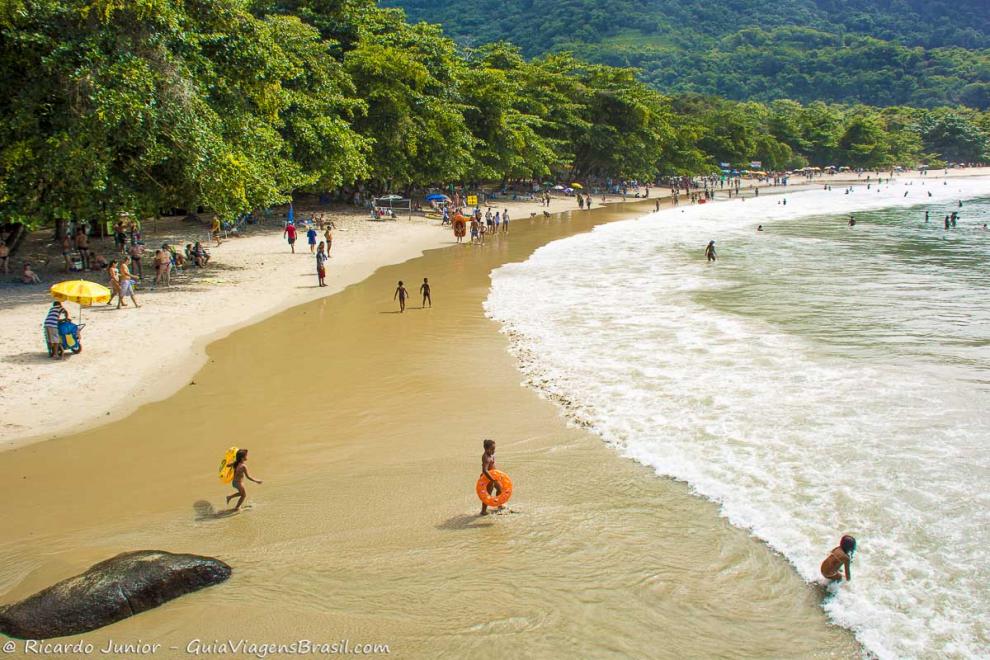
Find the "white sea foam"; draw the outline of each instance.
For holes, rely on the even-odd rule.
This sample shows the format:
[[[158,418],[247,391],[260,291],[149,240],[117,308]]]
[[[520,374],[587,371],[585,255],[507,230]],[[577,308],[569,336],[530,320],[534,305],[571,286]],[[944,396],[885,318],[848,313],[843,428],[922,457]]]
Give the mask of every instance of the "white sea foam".
[[[528,383],[561,402],[570,418],[589,426],[625,455],[690,484],[695,491],[720,503],[724,515],[783,553],[806,580],[819,580],[818,565],[844,532],[860,539],[851,580],[824,605],[829,616],[880,657],[986,657],[990,638],[990,512],[988,439],[990,400],[990,308],[986,273],[990,237],[974,226],[974,213],[990,214],[990,205],[966,205],[960,230],[944,233],[940,213],[960,200],[990,194],[990,180],[903,180],[880,188],[807,192],[754,199],[679,208],[607,226],[542,247],[528,261],[496,269],[486,311],[508,331]],[[711,267],[700,255],[709,238],[719,239],[720,261]],[[927,226],[921,222],[925,210],[884,211],[918,204],[940,210]],[[841,217],[850,212],[867,218],[851,230]]]

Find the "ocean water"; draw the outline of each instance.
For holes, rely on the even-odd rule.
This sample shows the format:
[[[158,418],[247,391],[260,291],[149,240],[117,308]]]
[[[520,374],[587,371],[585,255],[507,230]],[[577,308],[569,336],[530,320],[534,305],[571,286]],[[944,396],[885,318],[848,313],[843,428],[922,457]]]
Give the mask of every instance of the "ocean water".
[[[833,622],[851,629],[864,646],[879,657],[987,657],[990,647],[990,246],[990,178],[941,180],[933,177],[868,187],[863,182],[846,195],[843,187],[680,208],[610,225],[545,246],[527,261],[495,269],[486,313],[503,325],[528,383],[555,401],[573,421],[588,426],[625,456],[653,467],[658,474],[687,482],[697,494],[719,502],[723,515],[782,553],[806,581],[820,581],[819,565],[844,532],[859,539],[850,582],[828,589],[822,605]],[[962,213],[957,229],[944,231],[942,218],[953,210]],[[707,264],[702,249],[715,239],[719,262]]]

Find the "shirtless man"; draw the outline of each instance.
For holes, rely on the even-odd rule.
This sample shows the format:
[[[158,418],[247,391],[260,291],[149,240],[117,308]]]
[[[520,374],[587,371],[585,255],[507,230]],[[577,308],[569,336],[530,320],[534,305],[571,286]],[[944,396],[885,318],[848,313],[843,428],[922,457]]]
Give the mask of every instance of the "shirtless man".
[[[840,545],[832,550],[823,562],[821,566],[821,573],[828,581],[839,581],[843,580],[842,571],[844,567],[845,579],[847,581],[851,580],[850,567],[851,559],[856,547],[856,541],[854,537],[846,535],[840,539]]]
[[[120,291],[118,299],[118,308],[127,304],[123,302],[125,296],[129,296],[134,304],[135,308],[140,307],[134,295],[134,281],[133,276],[130,270],[131,262],[131,257],[125,256],[119,267],[119,281]]]
[[[496,469],[495,455],[496,444],[494,440],[487,439],[483,441],[484,452],[482,458],[482,473],[489,481],[487,487],[487,491],[490,495],[495,490],[496,496],[501,493],[501,489],[498,483],[489,471]],[[487,505],[483,503],[481,507],[481,511],[480,515],[487,515]]]

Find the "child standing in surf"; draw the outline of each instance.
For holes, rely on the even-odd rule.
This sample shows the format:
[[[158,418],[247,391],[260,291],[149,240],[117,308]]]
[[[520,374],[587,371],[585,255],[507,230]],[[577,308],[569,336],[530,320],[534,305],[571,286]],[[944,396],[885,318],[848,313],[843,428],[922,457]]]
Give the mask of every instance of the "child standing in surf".
[[[501,487],[489,470],[496,470],[495,453],[496,444],[494,440],[487,439],[483,441],[484,452],[482,458],[482,474],[488,479],[487,492],[492,495],[493,489],[497,495],[501,494]],[[486,504],[482,503],[480,515],[487,515],[488,508]]]
[[[239,449],[236,453],[234,462],[230,464],[233,469],[234,473],[232,481],[232,486],[237,492],[231,495],[227,496],[226,501],[228,505],[233,498],[239,497],[236,505],[232,511],[239,511],[246,497],[246,492],[242,483],[245,478],[260,485],[262,481],[253,479],[249,474],[247,470],[246,464],[248,453],[248,449]]]

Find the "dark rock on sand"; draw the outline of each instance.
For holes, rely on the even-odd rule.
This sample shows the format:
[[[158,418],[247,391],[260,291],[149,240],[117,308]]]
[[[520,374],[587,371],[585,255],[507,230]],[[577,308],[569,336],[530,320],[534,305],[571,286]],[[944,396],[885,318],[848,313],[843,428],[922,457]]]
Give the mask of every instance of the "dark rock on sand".
[[[232,568],[222,561],[209,557],[187,554],[174,554],[162,551],[136,551],[121,554],[96,564],[80,575],[64,580],[21,601],[0,609],[0,633],[16,638],[43,639],[79,634],[102,627],[155,607],[180,596],[225,581],[231,574]]]

